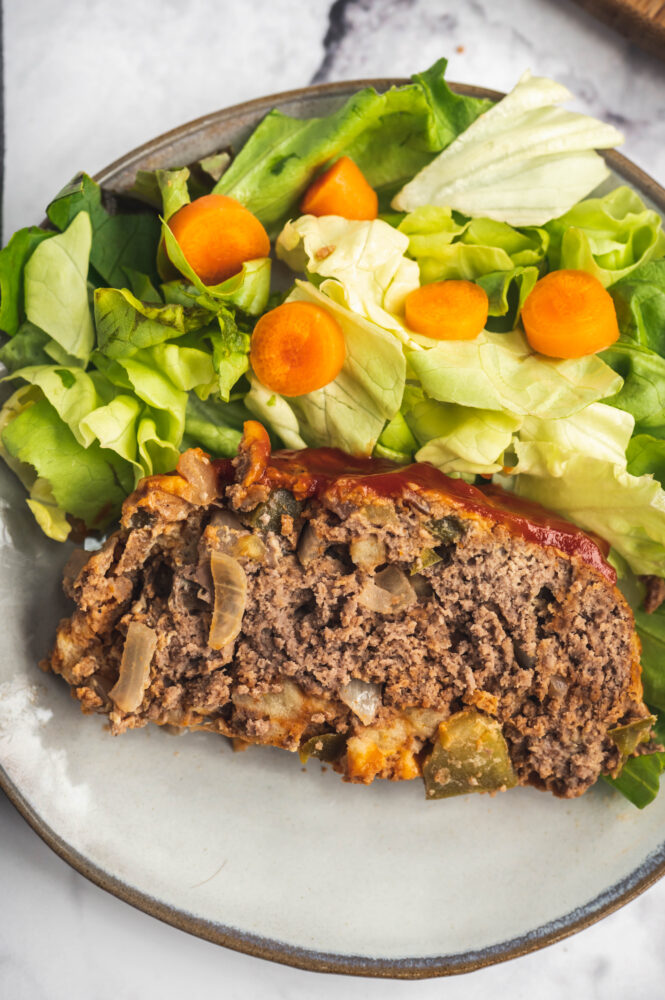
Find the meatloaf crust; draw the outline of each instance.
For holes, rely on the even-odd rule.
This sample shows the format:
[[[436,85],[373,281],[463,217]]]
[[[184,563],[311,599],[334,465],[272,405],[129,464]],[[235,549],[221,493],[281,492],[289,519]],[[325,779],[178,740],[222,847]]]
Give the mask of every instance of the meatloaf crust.
[[[150,723],[210,730],[247,743],[269,744],[325,759],[348,780],[368,783],[375,777],[402,779],[424,774],[430,797],[528,784],[566,798],[580,795],[603,774],[617,774],[627,756],[644,749],[652,720],[642,699],[638,642],[631,614],[598,542],[539,508],[520,506],[494,487],[486,494],[423,465],[399,469],[389,463],[350,459],[330,450],[274,453],[262,426],[249,421],[237,460],[213,462],[199,449],[183,454],[176,473],[144,479],[124,505],[121,527],[90,557],[66,576],[65,587],[77,609],[59,625],[54,650],[45,666],[68,681],[84,712],[106,712],[114,734]],[[224,590],[215,595],[214,552],[241,577],[243,594],[235,638],[211,644]],[[118,695],[126,637],[140,623],[150,648],[142,680],[132,703]]]

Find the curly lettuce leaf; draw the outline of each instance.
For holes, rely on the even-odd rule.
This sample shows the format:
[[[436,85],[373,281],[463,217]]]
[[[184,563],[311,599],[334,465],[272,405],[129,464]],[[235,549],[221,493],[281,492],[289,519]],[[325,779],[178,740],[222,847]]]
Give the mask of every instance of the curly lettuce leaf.
[[[550,236],[548,260],[551,269],[573,269],[584,270],[593,275],[606,287],[613,285],[653,258],[665,255],[665,236],[658,212],[648,209],[636,192],[623,185],[601,197],[585,199],[558,218],[548,223],[546,229]],[[660,299],[665,301],[665,280],[660,291]],[[654,280],[650,275],[645,282],[650,283]],[[634,294],[634,286],[628,286]],[[661,310],[661,323],[664,314]]]
[[[556,107],[572,96],[566,89],[553,81],[526,73],[510,93],[484,113],[398,192],[392,202],[392,208],[408,212],[424,205],[448,206],[470,217],[486,217],[514,225],[540,225],[563,214],[608,176],[607,168],[595,149],[615,146],[623,140],[621,134],[613,127],[586,116]]]
[[[427,71],[413,78],[414,82],[379,94],[372,88],[366,88],[351,96],[340,109],[323,118],[296,119],[277,111],[271,111],[256,129],[213,190],[237,198],[258,217],[273,235],[288,217],[296,214],[299,201],[317,171],[342,155],[352,157],[375,189],[393,191],[424,165],[489,106],[489,102],[452,94],[443,79],[447,61],[440,60]]]
[[[593,355],[577,359],[556,360],[532,353],[519,329],[504,335],[484,332],[472,341],[442,341],[435,347],[425,350],[407,352],[408,362],[426,393],[433,399],[464,406],[551,418],[564,417],[576,412],[590,403],[616,392],[621,384],[620,378],[599,358]]]
[[[205,326],[213,320],[213,315],[206,309],[195,306],[186,307],[178,304],[154,305],[138,300],[128,289],[98,288],[94,294],[94,309],[98,348],[109,358],[118,358],[135,354],[138,350],[164,342]]]

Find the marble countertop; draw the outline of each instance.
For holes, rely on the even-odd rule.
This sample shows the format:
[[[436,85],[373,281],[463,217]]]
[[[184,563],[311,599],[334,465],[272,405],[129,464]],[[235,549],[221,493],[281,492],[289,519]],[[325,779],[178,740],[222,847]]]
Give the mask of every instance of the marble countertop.
[[[561,80],[576,96],[576,107],[615,123],[626,134],[624,153],[665,184],[665,64],[640,51],[566,0],[436,0],[252,0],[191,0],[186,6],[176,0],[76,0],[62,5],[49,0],[4,0],[5,170],[4,235],[41,218],[48,199],[80,168],[93,173],[142,141],[210,111],[261,95],[322,81],[377,76],[406,76],[447,54],[450,79],[509,90],[525,68]],[[592,928],[543,951],[451,980],[406,983],[319,976],[235,954],[164,925],[93,886],[50,852],[0,792],[0,996],[18,1000],[123,1000],[138,997],[181,998],[193,989],[227,998],[268,997],[430,998],[531,997],[548,1000],[569,995],[606,999],[661,995],[665,978],[665,881]]]

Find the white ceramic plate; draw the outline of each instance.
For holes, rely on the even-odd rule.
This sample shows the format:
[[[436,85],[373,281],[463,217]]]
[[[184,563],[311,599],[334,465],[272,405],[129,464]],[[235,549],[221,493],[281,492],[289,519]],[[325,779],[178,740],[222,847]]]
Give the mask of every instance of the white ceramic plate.
[[[578,801],[563,801],[527,788],[494,797],[472,796],[440,802],[426,802],[420,781],[350,786],[315,762],[303,770],[296,755],[257,747],[235,755],[225,739],[202,733],[176,738],[154,727],[112,739],[100,717],[83,717],[63,681],[39,672],[36,662],[47,653],[59,617],[69,612],[59,584],[69,548],[50,541],[38,532],[18,484],[0,463],[0,608],[4,625],[0,637],[0,783],[31,825],[59,854],[96,883],[154,915],[198,935],[253,954],[312,969],[380,976],[418,977],[459,972],[524,953],[580,929],[633,897],[665,871],[665,793],[642,813],[602,784]],[[118,189],[130,185],[136,169],[187,163],[230,143],[238,144],[273,105],[298,115],[325,114],[366,81],[320,87],[252,102],[192,123],[128,155],[99,175],[104,183]],[[615,183],[627,179],[655,207],[665,208],[665,192],[620,156],[610,154]],[[394,81],[371,81],[380,89]],[[488,94],[460,86],[464,93]]]

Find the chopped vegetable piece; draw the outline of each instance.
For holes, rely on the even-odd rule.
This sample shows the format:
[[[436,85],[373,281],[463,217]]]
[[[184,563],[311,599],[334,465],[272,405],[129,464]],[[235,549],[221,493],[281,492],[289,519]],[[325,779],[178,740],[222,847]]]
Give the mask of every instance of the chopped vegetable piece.
[[[300,748],[299,753],[301,763],[306,763],[310,757],[315,757],[327,763],[333,763],[343,755],[346,747],[346,739],[342,734],[332,733],[325,733],[309,738]]]
[[[263,315],[256,325],[251,339],[250,360],[255,373],[260,382],[272,391],[288,397],[304,395],[326,386],[338,376],[343,366],[346,354],[345,340],[341,327],[328,311],[313,303],[292,300]]]
[[[378,198],[374,189],[370,186],[362,172],[349,156],[342,156],[309,186],[301,202],[300,209],[302,213],[318,216],[334,215],[353,220],[371,220],[376,218],[378,213]]]
[[[385,543],[375,535],[371,534],[364,537],[355,538],[350,542],[349,550],[352,561],[362,570],[369,571],[386,562],[387,553]]]
[[[211,570],[214,587],[214,606],[209,638],[209,646],[214,649],[221,649],[236,638],[240,631],[246,604],[247,581],[244,571],[235,558],[218,551],[213,551],[211,555]]]
[[[463,522],[459,519],[453,516],[448,516],[429,521],[427,525],[429,531],[447,544],[454,544],[463,536],[465,529]]]
[[[471,340],[478,336],[487,323],[489,302],[486,291],[474,282],[463,280],[449,280],[424,285],[409,293],[405,300],[405,316],[407,325],[416,332],[437,340]]]
[[[457,713],[439,725],[438,735],[431,754],[422,767],[428,799],[436,799],[474,792],[488,792],[501,790],[515,786],[517,782],[499,722],[484,715],[474,709],[470,709]]]
[[[656,720],[655,715],[633,721],[608,731],[608,735],[618,748],[622,758],[623,762],[633,754],[641,744],[649,742],[652,728]]]
[[[619,338],[619,330],[613,300],[598,279],[584,271],[574,270],[560,270],[551,272],[538,281],[526,300],[522,310],[522,320],[528,342],[535,351],[550,357],[568,359],[590,355],[607,348]]]
[[[282,527],[282,516],[289,516],[295,520],[299,517],[302,509],[302,503],[296,500],[291,491],[284,489],[277,489],[272,492],[267,500],[259,505],[247,516],[252,527],[265,531],[280,532]]]
[[[149,681],[150,665],[157,643],[157,634],[150,628],[137,620],[129,623],[122,655],[118,680],[109,692],[109,696],[120,710],[127,713],[134,712],[138,709],[143,699],[143,695]]]
[[[209,194],[183,206],[169,219],[169,226],[189,264],[199,278],[207,285],[216,285],[240,272],[243,264],[247,261],[267,257],[270,251],[270,242],[266,232],[259,220],[235,199],[223,195]]]
[[[349,707],[365,726],[371,725],[375,718],[381,703],[381,688],[379,684],[368,682],[353,678],[341,688],[339,694],[340,700]]]

